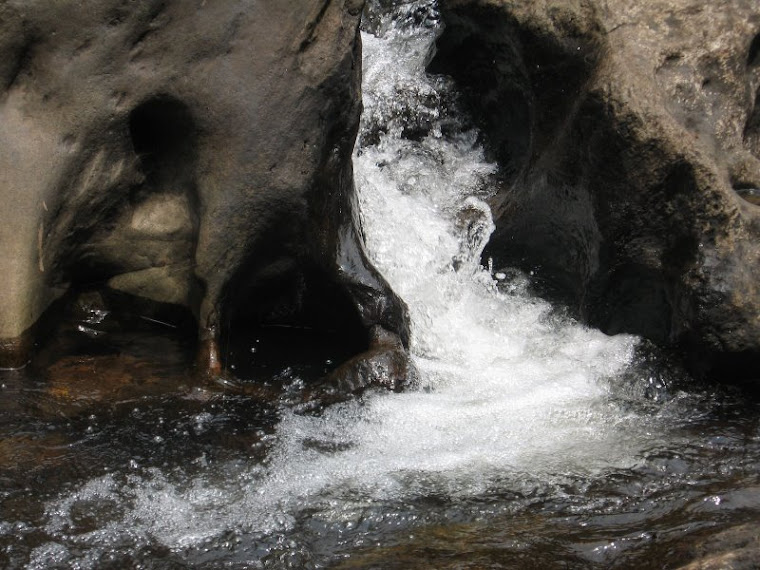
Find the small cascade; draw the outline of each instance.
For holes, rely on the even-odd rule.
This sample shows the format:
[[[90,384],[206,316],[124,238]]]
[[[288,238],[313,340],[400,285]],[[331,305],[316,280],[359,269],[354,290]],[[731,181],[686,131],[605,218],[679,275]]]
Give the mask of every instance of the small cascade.
[[[188,567],[305,568],[330,566],[346,554],[403,536],[410,540],[425,525],[480,522],[534,508],[566,516],[628,509],[626,496],[641,500],[682,486],[693,488],[690,477],[707,466],[696,451],[688,461],[673,451],[689,445],[678,430],[702,417],[697,395],[665,392],[658,381],[635,365],[638,339],[625,335],[610,337],[574,322],[528,291],[529,276],[513,271],[496,274],[480,256],[494,227],[487,201],[496,166],[484,159],[477,132],[457,108],[457,94],[450,80],[425,73],[441,28],[434,0],[388,2],[370,2],[363,35],[364,113],[353,161],[368,251],[374,263],[409,306],[412,325],[411,354],[419,373],[417,384],[402,394],[371,390],[359,398],[312,413],[284,401],[274,428],[262,433],[256,444],[266,450],[245,460],[211,461],[203,454],[184,465],[138,467],[104,475],[65,490],[44,504],[44,542],[33,551],[29,568],[44,568],[51,563],[97,569],[109,553],[131,551],[139,561],[158,556]],[[190,419],[187,431],[211,429],[218,417],[205,412]],[[681,504],[694,495],[672,493],[671,504]],[[304,384],[295,373],[289,380],[294,391]],[[591,551],[585,560],[605,562]]]

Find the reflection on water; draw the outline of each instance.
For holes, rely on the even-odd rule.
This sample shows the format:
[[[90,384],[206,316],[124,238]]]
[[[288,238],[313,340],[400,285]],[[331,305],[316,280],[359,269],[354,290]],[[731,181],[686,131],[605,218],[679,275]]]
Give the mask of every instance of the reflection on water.
[[[335,341],[309,330],[260,330],[226,348],[240,380],[208,384],[188,367],[194,348],[171,319],[113,314],[94,297],[81,299],[33,370],[1,373],[0,426],[0,566],[12,568],[650,568],[677,567],[700,553],[700,541],[743,523],[757,524],[760,513],[760,432],[758,406],[729,391],[693,387],[675,365],[629,336],[608,337],[568,320],[548,304],[527,294],[527,276],[480,267],[480,254],[493,227],[486,202],[493,166],[483,160],[477,137],[456,112],[456,94],[447,80],[423,73],[439,25],[433,1],[372,2],[371,35],[365,34],[365,115],[354,161],[369,249],[374,260],[408,304],[413,321],[412,354],[420,374],[418,387],[401,394],[371,391],[353,400],[327,406],[309,402],[325,373],[352,352],[337,353]]]

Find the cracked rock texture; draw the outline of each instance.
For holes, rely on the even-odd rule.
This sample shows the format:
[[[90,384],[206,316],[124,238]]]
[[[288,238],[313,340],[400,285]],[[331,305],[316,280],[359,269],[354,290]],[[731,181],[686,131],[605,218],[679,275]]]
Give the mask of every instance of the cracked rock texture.
[[[517,265],[536,271],[546,290],[564,299],[582,318],[609,333],[632,332],[680,349],[692,371],[730,382],[757,381],[760,350],[760,246],[760,4],[752,0],[711,1],[681,0],[629,2],[622,0],[442,0],[442,11],[446,26],[432,70],[452,74],[465,91],[465,99],[483,128],[489,151],[501,166],[501,187],[494,201],[496,232],[486,253],[500,265]]]
[[[359,120],[361,59],[358,31],[362,0],[277,0],[216,2],[204,0],[104,0],[83,5],[72,0],[10,0],[0,3],[0,147],[0,360],[2,365],[19,365],[26,359],[34,325],[50,304],[68,291],[105,288],[189,309],[197,319],[206,367],[219,371],[218,338],[237,323],[320,324],[366,334],[376,324],[408,341],[405,307],[365,258],[356,211],[350,158]]]

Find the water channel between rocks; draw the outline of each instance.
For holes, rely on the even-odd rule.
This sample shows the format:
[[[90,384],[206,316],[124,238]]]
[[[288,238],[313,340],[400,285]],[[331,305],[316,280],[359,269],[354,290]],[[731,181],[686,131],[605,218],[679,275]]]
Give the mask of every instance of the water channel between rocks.
[[[112,351],[60,360],[37,379],[3,371],[0,431],[0,566],[11,568],[487,568],[663,568],[685,563],[698,540],[741,523],[755,523],[760,515],[760,432],[756,405],[729,391],[689,388],[678,371],[631,336],[609,337],[575,323],[545,301],[528,294],[529,275],[481,266],[480,255],[493,228],[487,202],[494,166],[484,160],[477,135],[457,111],[456,94],[448,79],[424,74],[440,26],[432,1],[402,2],[383,15],[375,5],[364,32],[364,114],[354,164],[369,255],[409,307],[413,325],[411,348],[420,379],[406,393],[368,392],[358,399],[316,410],[297,404],[306,385],[345,355],[327,353],[310,337],[301,340],[313,353],[283,356],[264,368],[251,367],[240,386],[231,389],[199,385],[185,368],[185,347],[156,323],[142,321],[130,334],[111,332]],[[93,308],[82,315],[68,334],[107,335],[109,316]],[[271,350],[272,334],[240,343],[239,353]]]

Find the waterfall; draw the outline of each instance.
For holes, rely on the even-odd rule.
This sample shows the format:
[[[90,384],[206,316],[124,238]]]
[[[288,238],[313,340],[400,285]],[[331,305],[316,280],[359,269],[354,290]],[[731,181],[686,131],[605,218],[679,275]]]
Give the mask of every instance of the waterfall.
[[[283,405],[267,459],[207,465],[201,456],[187,470],[150,469],[98,477],[46,504],[48,542],[36,549],[30,567],[44,567],[44,560],[72,560],[71,545],[86,553],[77,558],[80,567],[96,567],[101,554],[114,548],[146,548],[146,543],[182,553],[188,550],[237,552],[238,560],[261,559],[275,551],[291,553],[283,566],[297,567],[313,555],[315,535],[328,542],[327,550],[352,540],[362,543],[352,532],[364,524],[364,537],[383,526],[412,527],[425,517],[415,505],[434,497],[452,507],[488,496],[528,495],[536,490],[586,482],[612,471],[633,468],[656,442],[676,401],[652,409],[643,395],[653,380],[637,375],[631,364],[638,339],[624,335],[610,337],[568,319],[527,291],[529,277],[513,270],[495,274],[480,257],[494,226],[488,204],[489,184],[496,167],[484,159],[477,132],[459,114],[454,86],[445,78],[424,73],[440,29],[434,1],[399,2],[390,14],[373,13],[362,36],[364,55],[364,111],[354,162],[368,251],[373,261],[409,306],[412,324],[411,354],[420,375],[417,385],[403,393],[372,392],[314,415]],[[97,529],[73,531],[75,511],[94,505],[118,505]]]

